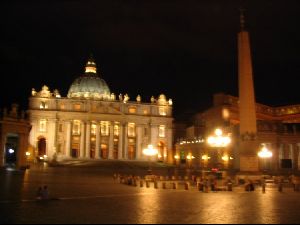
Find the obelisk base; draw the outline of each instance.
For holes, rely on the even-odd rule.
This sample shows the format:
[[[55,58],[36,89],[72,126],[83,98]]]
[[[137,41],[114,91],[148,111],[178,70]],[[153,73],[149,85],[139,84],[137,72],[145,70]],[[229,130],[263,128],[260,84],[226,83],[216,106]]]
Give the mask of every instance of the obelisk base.
[[[236,182],[240,183],[238,182],[241,180],[243,180],[247,182],[247,180],[257,181],[261,180],[262,174],[262,173],[259,169],[259,160],[257,155],[241,155],[240,158],[240,170],[236,175]]]

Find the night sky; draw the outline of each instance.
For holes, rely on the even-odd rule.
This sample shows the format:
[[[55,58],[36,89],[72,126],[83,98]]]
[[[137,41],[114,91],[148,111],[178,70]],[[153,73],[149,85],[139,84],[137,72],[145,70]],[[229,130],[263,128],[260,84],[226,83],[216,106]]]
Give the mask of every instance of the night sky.
[[[83,1],[1,1],[0,6],[0,86],[0,107],[8,106],[15,101],[25,110],[32,87],[39,91],[45,83],[51,90],[58,88],[64,98],[73,80],[83,73],[86,62],[90,54],[94,56],[100,76],[105,80],[113,93],[128,93],[132,101],[140,93],[143,102],[149,102],[152,95],[156,97],[162,93],[173,99],[175,119],[187,112],[191,113],[206,109],[212,105],[213,93],[222,92],[238,97],[237,50],[237,33],[239,29],[239,9],[242,5],[245,9],[246,28],[250,33],[255,89],[257,102],[272,106],[276,106],[300,103],[300,12],[300,1],[282,0],[251,0],[247,1],[213,0],[122,0]]]

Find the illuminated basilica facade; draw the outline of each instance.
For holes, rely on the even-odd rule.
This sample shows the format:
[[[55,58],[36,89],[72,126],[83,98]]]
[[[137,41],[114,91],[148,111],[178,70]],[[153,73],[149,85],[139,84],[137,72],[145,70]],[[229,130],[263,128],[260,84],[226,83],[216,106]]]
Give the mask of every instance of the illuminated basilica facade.
[[[152,95],[149,103],[143,103],[139,94],[134,101],[130,101],[130,96],[121,94],[117,96],[111,92],[107,84],[97,73],[97,68],[94,61],[91,57],[87,63],[85,69],[85,73],[78,77],[71,85],[68,92],[67,97],[62,97],[57,89],[51,92],[47,86],[43,86],[39,92],[32,88],[32,93],[29,99],[29,107],[28,111],[30,120],[32,127],[29,138],[29,143],[31,147],[33,157],[47,157],[48,160],[54,159],[68,159],[72,158],[85,159],[143,160],[147,159],[142,153],[144,148],[151,144],[158,149],[158,160],[167,162],[172,158],[171,154],[173,133],[172,132],[172,99],[166,99],[166,95],[160,94],[157,99]]]

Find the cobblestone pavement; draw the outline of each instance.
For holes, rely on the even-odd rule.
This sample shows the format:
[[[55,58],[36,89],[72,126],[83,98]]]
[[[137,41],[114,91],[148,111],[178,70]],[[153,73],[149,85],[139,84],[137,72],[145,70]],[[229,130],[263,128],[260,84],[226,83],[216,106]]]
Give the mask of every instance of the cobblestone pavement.
[[[300,192],[295,192],[289,187],[284,187],[283,192],[279,192],[275,186],[268,185],[264,194],[259,186],[252,192],[245,192],[242,187],[234,187],[232,192],[227,191],[211,192],[207,193],[199,192],[195,186],[190,186],[189,190],[185,190],[180,184],[177,189],[162,189],[161,183],[154,189],[154,183],[150,183],[150,188],[122,184],[112,178],[113,170],[104,170],[101,166],[83,167],[53,167],[42,166],[29,169],[24,172],[14,171],[0,171],[1,180],[0,189],[0,223],[39,223],[43,224],[74,223],[107,223],[111,224],[146,223],[168,223],[172,224],[185,223],[189,224],[194,223],[220,224],[229,223],[249,224],[282,223],[300,223]],[[50,200],[44,201],[35,200],[36,189],[43,185],[47,185],[49,189]],[[126,173],[135,171],[127,169]]]

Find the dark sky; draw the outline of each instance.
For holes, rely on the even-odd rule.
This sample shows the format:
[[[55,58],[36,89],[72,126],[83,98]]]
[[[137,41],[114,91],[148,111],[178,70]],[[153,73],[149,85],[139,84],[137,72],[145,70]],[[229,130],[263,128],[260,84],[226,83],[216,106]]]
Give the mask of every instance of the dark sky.
[[[237,53],[237,33],[239,29],[239,7],[244,6],[245,10],[246,26],[250,33],[256,96],[257,102],[273,106],[300,103],[300,12],[300,1],[284,0],[251,0],[245,1],[217,0],[122,0],[111,0],[83,1],[1,1],[0,6],[0,107],[9,106],[13,102],[17,102],[25,109],[32,87],[39,91],[45,83],[51,90],[58,88],[64,97],[73,80],[83,73],[85,64],[90,54],[94,55],[100,75],[108,84],[113,93],[128,93],[133,101],[139,93],[142,97],[142,101],[150,102],[151,95],[157,96],[161,93],[173,99],[175,118],[187,111],[199,111],[211,106],[213,93],[222,92],[238,96]]]

